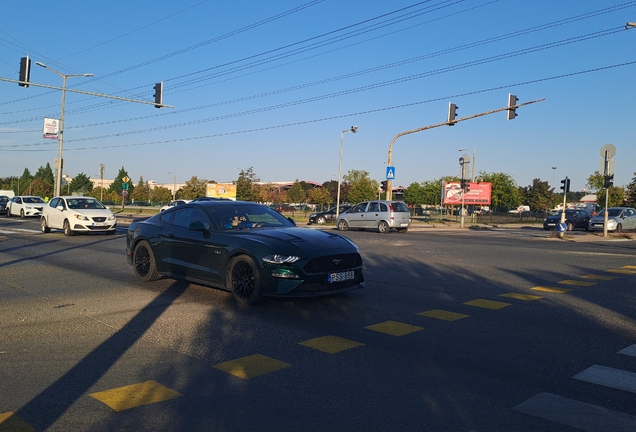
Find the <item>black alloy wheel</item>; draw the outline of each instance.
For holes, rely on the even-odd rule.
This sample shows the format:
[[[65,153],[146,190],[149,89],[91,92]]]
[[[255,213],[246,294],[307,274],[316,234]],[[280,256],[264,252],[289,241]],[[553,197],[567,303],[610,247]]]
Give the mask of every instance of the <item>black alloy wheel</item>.
[[[140,279],[146,282],[153,281],[159,279],[160,275],[157,270],[155,258],[150,246],[146,241],[141,241],[134,247],[133,254],[133,266],[136,276]]]
[[[260,278],[260,274],[256,265],[252,259],[244,254],[233,258],[228,265],[227,280],[227,285],[230,289],[235,299],[240,303],[250,305],[258,303],[263,301],[262,290],[262,286]]]

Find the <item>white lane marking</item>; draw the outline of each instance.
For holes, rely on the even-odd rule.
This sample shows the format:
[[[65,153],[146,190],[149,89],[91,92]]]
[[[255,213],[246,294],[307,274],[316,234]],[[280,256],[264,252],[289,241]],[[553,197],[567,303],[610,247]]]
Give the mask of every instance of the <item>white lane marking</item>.
[[[636,373],[618,369],[598,365],[594,365],[573,377],[575,379],[601,385],[612,388],[627,391],[632,393],[636,393]]]
[[[17,228],[13,230],[0,230],[0,233],[5,234],[17,234],[21,232],[36,233],[40,233],[40,231],[39,230],[21,229],[17,229]]]
[[[513,408],[518,411],[565,425],[575,427],[587,432],[633,432],[636,428],[636,416],[631,415],[586,403],[543,392],[534,396]]]
[[[630,346],[625,348],[618,352],[620,354],[636,357],[636,344]]]

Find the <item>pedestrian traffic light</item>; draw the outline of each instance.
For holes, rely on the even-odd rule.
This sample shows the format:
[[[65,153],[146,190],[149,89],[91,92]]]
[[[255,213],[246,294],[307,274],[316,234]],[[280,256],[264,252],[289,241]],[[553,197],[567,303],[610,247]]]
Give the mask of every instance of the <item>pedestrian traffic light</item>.
[[[381,184],[381,188],[382,192],[386,192],[387,190],[387,181],[382,181]]]
[[[163,88],[163,82],[159,82],[161,83],[156,83],[154,87],[155,92],[154,96],[155,100],[155,107],[158,108],[162,108]]]
[[[468,181],[464,179],[463,179],[460,181],[461,189],[465,191],[467,190],[467,185]]]
[[[509,94],[508,99],[508,103],[507,120],[511,120],[515,118],[517,116],[516,111],[516,107],[518,100],[518,99],[515,95],[511,94]]]
[[[452,126],[455,124],[454,121],[456,117],[456,112],[458,108],[457,105],[453,104],[454,103],[449,103],[448,118],[448,122],[449,122],[448,126]],[[449,123],[452,122],[454,123]]]
[[[614,175],[607,175],[605,176],[604,177],[604,188],[608,189],[609,188],[612,186],[613,186],[613,181]]]
[[[28,55],[25,57],[21,58],[20,64],[19,77],[19,82],[20,80],[19,86],[25,87],[29,87],[30,75],[31,61]]]
[[[464,190],[466,193],[470,191],[470,181],[469,183],[466,179],[466,181]]]
[[[570,190],[570,179],[568,179],[567,177],[563,180],[561,180],[562,187],[561,185],[560,189],[565,193],[568,193]]]

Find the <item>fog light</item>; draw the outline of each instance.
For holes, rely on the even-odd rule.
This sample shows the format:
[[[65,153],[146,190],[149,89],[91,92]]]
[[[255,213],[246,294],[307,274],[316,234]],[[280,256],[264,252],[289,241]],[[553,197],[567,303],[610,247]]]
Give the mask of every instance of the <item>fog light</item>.
[[[289,270],[283,269],[274,269],[276,270],[272,270],[272,277],[282,278],[287,279],[299,279],[299,275]]]

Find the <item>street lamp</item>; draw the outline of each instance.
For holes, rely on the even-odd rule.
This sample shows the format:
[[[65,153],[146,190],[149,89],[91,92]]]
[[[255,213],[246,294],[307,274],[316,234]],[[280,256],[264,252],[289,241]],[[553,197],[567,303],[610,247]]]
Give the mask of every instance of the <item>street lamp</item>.
[[[168,174],[174,174],[173,187],[173,201],[176,200],[176,173],[168,172]]]
[[[472,162],[473,165],[472,166],[471,182],[475,183],[475,168],[476,160],[475,149],[473,148],[463,148],[459,149],[460,153],[461,151],[472,150],[473,157]]]
[[[338,184],[337,196],[336,215],[336,220],[338,219],[339,213],[340,196],[341,186],[341,181],[342,159],[343,141],[343,137],[345,132],[351,132],[356,133],[358,129],[358,126],[353,126],[349,129],[341,131],[340,144],[340,156],[339,161]]]
[[[555,185],[555,175],[557,167],[555,166],[552,167],[553,173],[553,188]]]
[[[57,175],[55,189],[55,195],[58,196],[61,194],[62,160],[63,146],[64,122],[65,103],[66,87],[66,82],[67,78],[76,77],[91,77],[94,75],[89,73],[83,74],[63,74],[58,71],[51,68],[40,62],[36,62],[37,65],[53,72],[63,78],[62,99],[58,137],[59,141],[59,146],[57,166]]]

